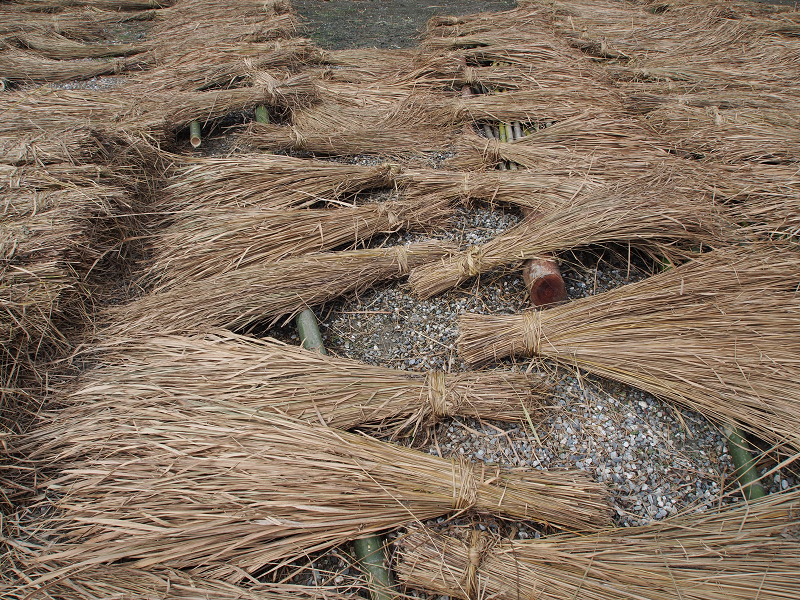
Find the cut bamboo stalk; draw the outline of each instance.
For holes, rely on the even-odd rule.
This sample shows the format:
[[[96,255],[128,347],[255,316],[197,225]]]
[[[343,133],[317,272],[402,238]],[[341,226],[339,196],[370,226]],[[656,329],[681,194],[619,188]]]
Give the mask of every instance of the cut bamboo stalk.
[[[765,491],[759,480],[757,471],[756,462],[752,455],[744,432],[740,429],[729,426],[724,426],[723,431],[727,438],[729,451],[736,470],[736,476],[740,484],[744,496],[748,501],[764,497]]]
[[[552,254],[548,256],[538,259],[531,259],[524,262],[522,268],[524,281],[529,294],[529,298],[532,305],[539,307],[567,300],[566,287],[557,262]],[[542,214],[538,211],[522,208],[525,219],[535,222]]]
[[[295,320],[301,345],[305,349],[317,352],[327,356],[327,350],[325,349],[315,314],[311,309],[305,309],[296,316]]]
[[[190,138],[190,142],[193,148],[198,148],[201,144],[202,140],[201,135],[201,125],[199,121],[191,121],[189,125]]]
[[[269,116],[266,105],[258,105],[255,110],[255,117],[257,122],[262,123],[269,123],[270,121]]]
[[[396,597],[392,590],[394,586],[388,570],[385,565],[386,558],[384,551],[384,545],[380,536],[376,535],[355,539],[354,547],[358,561],[358,565],[366,575],[371,600],[390,600]]]

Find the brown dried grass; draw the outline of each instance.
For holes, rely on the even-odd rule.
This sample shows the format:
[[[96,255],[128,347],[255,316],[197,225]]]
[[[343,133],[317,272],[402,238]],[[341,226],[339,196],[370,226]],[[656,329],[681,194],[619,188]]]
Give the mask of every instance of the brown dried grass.
[[[98,143],[92,132],[76,128],[60,132],[39,131],[21,135],[0,136],[0,163],[12,166],[20,166],[28,164],[39,165],[46,165],[54,163],[86,163],[98,158]]]
[[[85,7],[56,13],[36,12],[22,12],[15,6],[6,4],[0,8],[0,35],[34,32],[35,33],[48,33],[53,32],[79,41],[105,41],[108,30],[120,25],[153,20],[157,11],[150,11],[131,13],[99,10],[95,8]]]
[[[51,82],[60,82],[87,79],[103,75],[112,75],[134,70],[139,70],[148,66],[153,61],[145,53],[131,57],[108,60],[81,60],[77,61],[55,60],[41,57],[34,53],[26,51],[9,48],[0,52],[0,72],[5,80],[16,82],[28,82],[32,83]]]
[[[27,31],[8,36],[3,41],[9,45],[32,51],[42,57],[57,60],[103,58],[134,55],[146,51],[148,45],[140,43],[125,43],[103,42],[83,43],[58,34],[53,31]]]
[[[235,269],[241,269],[260,264],[268,264],[291,257],[332,250],[344,245],[356,247],[377,234],[394,232],[405,229],[425,230],[443,222],[452,212],[447,201],[438,198],[424,197],[417,200],[397,200],[347,207],[296,210],[249,208],[206,210],[181,214],[174,223],[156,235],[152,242],[156,252],[154,264],[149,274],[162,284],[171,286],[218,276]]]
[[[111,310],[108,316],[113,323],[111,331],[122,335],[170,330],[189,332],[216,327],[238,330],[260,323],[276,322],[281,316],[292,316],[308,307],[315,306],[349,293],[360,293],[379,282],[404,276],[411,268],[439,258],[454,249],[442,243],[423,242],[406,246],[314,254],[284,260],[270,264],[257,264],[213,277],[151,293],[124,306]]]
[[[451,416],[461,416],[521,422],[527,414],[537,415],[548,394],[549,386],[541,378],[512,372],[494,371],[479,373],[415,373],[362,364],[352,360],[327,356],[273,340],[250,338],[218,329],[206,335],[141,337],[105,340],[92,350],[98,367],[83,374],[80,384],[70,397],[84,403],[136,398],[197,406],[201,404],[225,405],[230,403],[248,407],[264,414],[275,413],[340,429],[360,428],[391,429],[395,435],[435,424],[438,420]]]
[[[422,298],[428,298],[481,274],[500,267],[514,265],[525,260],[544,257],[550,253],[588,245],[615,242],[626,242],[639,246],[655,243],[662,245],[713,246],[735,237],[734,228],[714,205],[712,198],[698,197],[675,190],[672,180],[678,178],[668,172],[657,176],[648,176],[624,186],[612,186],[566,202],[533,221],[527,220],[481,246],[474,246],[450,257],[413,270],[408,279],[414,294]]]
[[[20,11],[40,12],[54,12],[60,9],[75,7],[88,7],[108,11],[133,11],[167,7],[174,4],[179,0],[11,0],[8,4]]]
[[[8,566],[4,576],[8,582],[3,590],[9,600],[95,600],[99,598],[111,598],[123,600],[163,600],[167,598],[175,600],[280,600],[284,598],[303,600],[344,600],[350,597],[338,593],[336,588],[268,583],[251,583],[238,585],[211,578],[191,576],[183,571],[168,569],[138,569],[120,565],[100,565],[69,573],[57,573],[49,580],[47,568],[36,563],[35,558],[28,564],[24,556],[17,556]],[[29,583],[43,580],[47,580],[41,583]]]
[[[129,396],[123,401],[75,403],[47,417],[39,429],[17,440],[14,450],[26,454],[32,464],[50,465],[58,470],[40,488],[60,497],[52,517],[38,527],[53,541],[34,558],[52,571],[47,578],[90,567],[124,559],[131,568],[180,568],[195,576],[220,578],[232,583],[273,570],[288,562],[353,538],[456,511],[471,509],[513,519],[531,519],[568,530],[585,530],[608,525],[609,511],[604,488],[577,471],[508,470],[443,459],[360,435],[308,424],[234,405],[183,406]]]
[[[712,514],[689,514],[640,527],[620,528],[582,536],[559,535],[528,541],[498,539],[477,531],[464,540],[441,534],[425,528],[414,528],[402,539],[397,570],[400,577],[407,585],[465,599],[480,597],[514,600],[519,598],[609,600],[662,600],[668,598],[691,600],[750,600],[754,598],[786,599],[800,595],[800,548],[797,524],[800,494],[790,492],[771,495],[746,504],[731,505]]]
[[[544,311],[507,316],[465,316],[460,323],[459,353],[472,365],[515,354],[549,358],[633,386],[704,414],[715,421],[739,425],[775,445],[800,448],[797,383],[800,379],[798,316],[800,309],[796,291],[800,282],[800,261],[795,250],[785,246],[756,245],[751,247],[731,247],[704,254],[687,263],[645,280]]]
[[[392,186],[398,167],[389,163],[369,167],[267,154],[250,154],[224,158],[190,158],[171,155],[166,158],[178,163],[166,185],[154,202],[154,209],[167,214],[186,214],[246,208],[269,210],[310,207],[330,204],[352,203],[356,194],[363,192]]]

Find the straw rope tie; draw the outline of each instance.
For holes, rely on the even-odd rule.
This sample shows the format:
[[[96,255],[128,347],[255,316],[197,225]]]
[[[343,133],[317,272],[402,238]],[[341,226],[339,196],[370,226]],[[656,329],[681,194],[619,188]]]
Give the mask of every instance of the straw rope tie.
[[[534,356],[539,354],[541,349],[541,339],[542,335],[541,322],[541,311],[527,311],[522,313],[523,321],[523,342],[525,355],[530,356]]]
[[[395,227],[402,223],[402,221],[392,209],[394,205],[390,203],[379,204],[378,210],[381,217],[385,217],[387,219],[388,225],[391,229]]]
[[[481,273],[481,262],[483,257],[484,251],[481,246],[473,246],[463,253],[457,264],[458,270],[461,275],[467,277],[473,277]]]
[[[465,66],[462,71],[462,75],[464,83],[468,85],[471,85],[477,82],[477,73],[475,68],[467,66]]]
[[[469,563],[464,574],[464,578],[463,587],[468,598],[477,598],[479,590],[478,583],[478,573],[489,545],[489,541],[486,534],[477,530],[473,530],[470,536],[468,552]]]
[[[307,141],[305,137],[302,134],[296,127],[292,127],[290,131],[290,138],[293,142],[294,149],[301,149],[305,148]]]
[[[486,140],[486,142],[483,151],[483,162],[487,164],[496,164],[503,160],[500,149],[500,141],[494,138]]]
[[[475,476],[473,464],[461,458],[453,461],[453,510],[458,511],[462,511],[471,508],[477,502],[478,496],[478,483]]]
[[[470,198],[470,193],[471,189],[470,184],[470,173],[465,171],[462,186],[461,195],[462,199],[467,200]]]
[[[446,381],[446,373],[438,371],[432,371],[427,373],[426,380],[426,384],[431,411],[433,418],[437,419],[450,416],[452,412],[449,408],[448,403],[448,392]]]
[[[404,246],[397,246],[395,250],[397,257],[398,264],[399,270],[401,274],[407,274],[409,270],[408,257],[408,249]]]

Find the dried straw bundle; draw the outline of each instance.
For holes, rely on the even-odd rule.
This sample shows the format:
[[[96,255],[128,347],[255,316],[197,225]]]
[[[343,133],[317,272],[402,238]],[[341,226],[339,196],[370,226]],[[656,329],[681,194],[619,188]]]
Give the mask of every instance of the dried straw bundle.
[[[7,165],[18,166],[27,164],[40,165],[46,165],[54,163],[67,163],[71,162],[80,163],[90,162],[98,157],[98,143],[91,131],[78,128],[56,133],[47,131],[33,132],[21,135],[0,136],[0,162]]]
[[[21,11],[42,12],[55,12],[59,9],[80,6],[90,7],[108,11],[129,11],[148,10],[156,8],[161,8],[175,4],[178,0],[11,0],[7,3]]]
[[[624,109],[618,94],[609,88],[597,84],[587,89],[585,80],[576,77],[572,85],[558,84],[533,90],[463,97],[451,101],[452,119],[457,122],[490,121],[502,121],[544,122],[560,121],[584,115],[587,111],[594,112],[601,112],[606,115],[621,115]]]
[[[503,161],[510,161],[537,171],[590,171],[606,179],[616,178],[649,169],[669,158],[670,143],[638,120],[628,117],[601,116],[590,112],[577,115],[510,142],[489,139],[470,132],[460,138],[456,144],[457,156],[447,162],[455,168],[493,166]]]
[[[800,447],[797,398],[800,340],[798,328],[800,305],[795,291],[800,281],[800,262],[796,253],[783,247],[758,246],[741,248],[733,247],[704,254],[686,264],[640,282],[538,313],[490,317],[468,316],[461,320],[460,353],[471,365],[514,354],[535,355],[555,359],[669,399],[724,423],[740,423],[744,428],[779,446]]]
[[[102,41],[106,39],[108,30],[120,25],[150,20],[154,17],[154,10],[140,13],[129,13],[106,11],[90,8],[80,8],[56,13],[34,12],[23,12],[13,5],[0,6],[0,35],[34,32],[39,33],[45,33],[54,32],[76,40],[87,41]]]
[[[194,331],[218,326],[233,330],[243,329],[260,322],[274,322],[284,315],[292,315],[308,307],[323,303],[348,293],[360,293],[380,281],[405,276],[411,268],[440,258],[454,249],[440,243],[424,242],[407,246],[315,254],[284,260],[271,264],[259,264],[188,284],[149,294],[123,307],[112,309],[113,330],[122,334],[130,332],[158,332],[166,330]]]
[[[138,569],[120,565],[103,565],[86,568],[73,573],[55,574],[49,579],[47,570],[33,560],[27,563],[25,557],[15,558],[13,566],[8,566],[5,576],[8,582],[4,585],[0,584],[0,589],[8,600],[95,600],[102,598],[125,600],[248,600],[280,600],[284,598],[303,600],[344,600],[352,596],[341,595],[336,589],[318,586],[310,587],[289,584],[251,583],[238,585],[211,578],[194,577],[182,571],[167,569]]]
[[[153,244],[158,251],[150,274],[165,284],[172,286],[217,276],[230,271],[311,253],[332,250],[342,245],[356,246],[379,233],[388,233],[406,229],[424,229],[440,223],[452,213],[447,200],[427,197],[412,201],[392,201],[366,204],[362,206],[304,210],[264,210],[260,208],[220,209],[185,213],[154,239]]]
[[[244,143],[263,149],[275,151],[291,150],[333,155],[370,154],[397,155],[440,150],[451,146],[458,133],[458,129],[451,121],[450,107],[442,104],[442,99],[422,94],[401,95],[402,99],[397,103],[393,89],[389,101],[360,108],[339,103],[323,103],[309,110],[294,112],[294,126],[290,127],[253,123],[242,137]]]
[[[163,56],[171,50],[182,50],[188,47],[202,48],[219,44],[266,41],[272,39],[293,37],[297,33],[298,23],[288,0],[233,0],[223,4],[213,0],[182,0],[174,6],[158,11],[158,22],[149,32],[148,37],[157,51]]]
[[[225,158],[197,158],[173,157],[182,163],[154,202],[154,209],[164,213],[197,213],[227,209],[237,209],[249,207],[265,210],[308,207],[328,202],[334,203],[351,202],[357,193],[391,186],[398,170],[397,166],[388,163],[370,167],[304,159],[278,155],[252,154]]]
[[[686,154],[699,158],[727,163],[760,162],[771,164],[796,163],[800,158],[798,147],[800,143],[800,122],[789,113],[780,112],[773,117],[760,110],[720,110],[716,107],[695,107],[668,105],[647,114],[647,122],[660,132],[663,139],[669,143],[675,153]]]
[[[584,536],[560,535],[529,541],[491,539],[487,534],[472,532],[471,539],[464,541],[422,528],[414,528],[402,540],[397,572],[408,585],[466,599],[482,597],[512,600],[523,598],[570,600],[577,598],[589,600],[662,600],[669,598],[688,600],[718,600],[785,599],[800,596],[800,540],[797,524],[800,496],[798,491],[771,495],[745,505],[733,505],[713,514],[690,514],[641,527],[614,529]]]
[[[480,469],[465,461],[451,461],[359,435],[304,423],[234,405],[177,406],[170,402],[130,397],[111,401],[74,404],[48,418],[41,428],[21,438],[15,450],[26,454],[34,464],[51,464],[60,470],[41,487],[62,496],[51,519],[40,527],[54,540],[37,559],[43,564],[63,572],[124,559],[133,568],[182,568],[197,576],[221,578],[233,583],[263,572],[277,561],[289,561],[363,535],[456,511],[472,509],[514,519],[531,519],[565,530],[588,530],[610,523],[604,488],[579,471],[549,472],[484,466]]]
[[[82,187],[90,187],[97,184],[103,180],[113,176],[112,170],[97,164],[78,165],[67,163],[55,163],[44,166],[32,165],[16,166],[0,163],[0,192],[6,193],[11,190],[37,190],[60,189],[70,185],[74,185]]]
[[[119,58],[111,60],[82,60],[76,61],[54,60],[42,57],[30,52],[11,48],[0,51],[0,72],[7,81],[34,82],[58,82],[87,79],[102,75],[115,74],[146,67],[148,63],[147,55],[139,55],[127,58]]]
[[[254,74],[258,71],[271,70],[291,71],[308,62],[321,60],[320,50],[307,39],[299,38],[290,40],[261,43],[242,43],[218,44],[212,47],[198,48],[177,52],[173,49],[156,58],[159,66],[135,77],[133,82],[148,86],[154,90],[204,90],[214,88],[242,87],[245,82],[252,83]]]
[[[370,48],[359,48],[356,49],[335,50],[324,53],[324,64],[329,67],[324,73],[324,77],[329,80],[354,83],[366,86],[377,83],[382,83],[394,79],[400,74],[408,71],[414,59],[414,50]]]
[[[582,194],[604,187],[599,178],[570,171],[501,171],[497,170],[483,171],[449,171],[438,169],[418,169],[399,172],[394,179],[395,185],[400,188],[404,196],[410,198],[436,196],[465,203],[478,199],[490,203],[501,202],[545,212],[549,212]]]
[[[40,56],[56,60],[103,58],[121,56],[127,56],[144,52],[147,48],[146,44],[138,43],[123,43],[103,42],[83,43],[58,34],[52,31],[31,31],[21,32],[7,37],[3,40],[6,44],[35,52]]]
[[[448,258],[413,270],[409,278],[413,293],[422,298],[427,298],[460,284],[470,278],[493,269],[525,260],[544,257],[550,253],[591,244],[623,242],[639,245],[655,242],[670,244],[713,245],[735,237],[732,227],[709,198],[698,197],[675,190],[672,175],[664,174],[654,179],[650,177],[622,186],[614,186],[568,201],[533,221],[528,219],[483,245],[472,247]]]
[[[141,337],[106,340],[93,350],[100,367],[84,374],[79,387],[69,395],[76,401],[87,403],[131,398],[159,400],[179,405],[195,406],[201,404],[225,405],[231,403],[257,410],[262,414],[275,413],[341,429],[356,427],[393,428],[396,435],[411,425],[414,429],[433,424],[443,417],[460,416],[516,421],[537,413],[550,388],[543,380],[518,373],[496,371],[474,374],[415,373],[361,364],[355,361],[327,356],[276,341],[238,336],[222,329],[205,335]]]

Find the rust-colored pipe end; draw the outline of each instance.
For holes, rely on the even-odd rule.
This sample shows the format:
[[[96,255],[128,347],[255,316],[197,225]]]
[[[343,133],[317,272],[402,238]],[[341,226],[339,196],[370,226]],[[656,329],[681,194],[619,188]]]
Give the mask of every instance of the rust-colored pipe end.
[[[552,259],[527,260],[523,267],[523,277],[529,292],[531,304],[535,306],[542,306],[566,300],[567,296],[565,284],[556,261]]]

